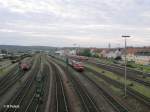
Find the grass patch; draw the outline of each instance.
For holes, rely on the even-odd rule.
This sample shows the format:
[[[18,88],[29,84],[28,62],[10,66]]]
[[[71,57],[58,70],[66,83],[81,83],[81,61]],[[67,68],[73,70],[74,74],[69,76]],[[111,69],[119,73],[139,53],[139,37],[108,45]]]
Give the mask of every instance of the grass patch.
[[[137,64],[134,62],[128,62],[128,65],[127,63],[128,68],[130,68],[134,70],[143,71],[145,73],[150,73],[150,66],[149,65],[145,65]],[[109,64],[116,64],[114,60],[112,59],[105,59],[99,58],[95,58],[95,61],[104,63]]]
[[[95,58],[95,61],[104,63],[109,64],[114,64],[113,60],[111,59],[105,59]]]
[[[124,83],[124,78],[113,73],[105,70],[96,66],[88,64],[85,64],[86,67],[91,69],[99,73],[102,73],[104,70],[105,74],[104,72],[103,74],[108,77],[121,83]],[[149,88],[134,81],[128,80],[127,81],[128,86],[129,84],[134,83],[133,87],[132,85],[131,88],[140,93],[148,97],[149,99],[150,97],[150,88]]]
[[[108,83],[103,79],[95,75],[91,72],[84,72],[90,77],[95,79],[93,80],[96,80],[100,82],[106,84],[104,85],[108,86],[114,91],[118,93],[119,92],[120,94],[121,90],[120,89],[112,85],[111,85]]]
[[[105,70],[96,66],[89,64],[85,64],[86,67],[92,69],[97,72],[100,73],[105,72],[104,75],[108,77],[121,83],[124,83],[124,78],[113,73]],[[135,82],[136,81],[127,80],[127,84],[130,85],[128,84],[134,83],[134,85],[130,87],[133,89],[141,94],[142,94],[150,98],[150,90],[147,86],[146,88],[145,86]],[[56,60],[54,61],[56,61],[61,64],[61,65],[66,66],[66,65],[65,61],[61,60],[54,59]],[[111,85],[110,87],[115,91],[119,91],[118,92],[121,90]],[[99,79],[99,81],[103,81],[105,80]]]
[[[1,68],[0,71],[0,76],[4,74],[4,73],[7,71]]]
[[[4,69],[0,69],[0,77],[6,75],[10,70],[11,72],[11,69],[17,64],[12,64],[14,65],[11,65]]]
[[[116,87],[113,85],[111,85],[108,83],[103,79],[98,77],[91,72],[84,71],[86,75],[90,77],[91,78],[95,78],[93,79],[99,81],[99,83],[102,83],[106,85],[107,86],[109,86],[109,90],[110,89],[116,94],[122,96],[124,94],[121,89]],[[65,61],[64,61],[60,59],[58,60],[59,59],[54,59],[57,63],[63,66],[67,66],[66,65]],[[75,75],[81,75],[76,72],[69,66],[69,70]],[[101,70],[101,72],[105,70],[101,69],[100,72]],[[98,69],[97,68],[97,70],[98,70]]]

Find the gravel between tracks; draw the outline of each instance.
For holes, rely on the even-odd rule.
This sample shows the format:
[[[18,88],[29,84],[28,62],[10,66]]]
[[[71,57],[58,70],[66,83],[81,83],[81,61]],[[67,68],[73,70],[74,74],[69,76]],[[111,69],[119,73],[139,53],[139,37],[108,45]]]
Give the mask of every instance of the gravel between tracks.
[[[77,79],[78,77],[78,79],[84,86],[88,91],[89,92],[91,96],[93,96],[94,99],[97,105],[100,109],[102,112],[115,112],[115,110],[111,107],[113,106],[110,106],[106,100],[99,94],[97,89],[94,88],[92,84],[83,77],[82,74],[79,73],[75,71],[71,68],[69,66],[69,72],[71,76],[71,74],[74,75]],[[63,64],[59,61],[56,60],[57,64],[58,62],[61,67],[62,65],[65,70],[64,66],[65,68],[65,64]]]

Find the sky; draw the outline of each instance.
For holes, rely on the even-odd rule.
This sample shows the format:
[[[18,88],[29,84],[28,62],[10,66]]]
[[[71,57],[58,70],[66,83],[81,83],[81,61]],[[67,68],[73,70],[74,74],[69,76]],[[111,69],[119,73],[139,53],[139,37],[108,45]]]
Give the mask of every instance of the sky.
[[[120,47],[124,46],[124,38],[120,37],[123,35],[130,35],[131,37],[127,39],[128,46],[150,46],[150,0],[0,0],[0,45],[35,45],[46,46],[69,47],[73,46],[88,47],[108,47],[109,42],[112,47]]]

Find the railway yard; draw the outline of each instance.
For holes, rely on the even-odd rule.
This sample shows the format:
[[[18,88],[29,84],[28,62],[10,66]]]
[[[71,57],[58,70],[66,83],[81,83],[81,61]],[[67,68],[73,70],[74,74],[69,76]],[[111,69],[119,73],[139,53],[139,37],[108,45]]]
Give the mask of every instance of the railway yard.
[[[127,71],[127,95],[128,96],[124,97],[124,66],[103,63],[91,58],[87,59],[80,59],[76,57],[75,58],[66,56],[66,57],[59,56],[53,55],[49,55],[45,53],[36,53],[31,56],[26,56],[18,60],[13,61],[7,60],[0,61],[0,112],[149,112],[150,108],[150,75],[142,72],[133,70],[128,68]]]

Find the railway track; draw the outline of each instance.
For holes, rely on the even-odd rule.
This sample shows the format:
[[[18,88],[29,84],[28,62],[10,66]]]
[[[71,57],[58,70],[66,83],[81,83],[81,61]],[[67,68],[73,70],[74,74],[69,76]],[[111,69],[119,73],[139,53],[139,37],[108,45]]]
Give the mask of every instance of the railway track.
[[[43,102],[42,105],[39,105],[38,112],[45,112],[46,111],[46,108],[51,108],[53,108],[49,105],[47,104],[51,104],[49,103],[52,101],[48,100],[49,93],[51,96],[50,90],[51,92],[50,85],[51,83],[49,82],[53,80],[50,80],[51,77],[49,76],[53,74],[50,73],[51,70],[48,65],[49,64],[44,64],[43,73],[44,76],[45,74],[45,78],[43,79],[45,79],[43,85],[43,91],[44,93],[42,97]],[[49,112],[50,111],[51,112],[49,109],[47,109],[48,111],[47,112]],[[48,107],[46,106],[48,105]]]
[[[40,72],[43,76],[43,82],[41,87],[42,89],[43,94],[40,99],[41,100],[41,101],[39,101],[38,103],[36,99],[35,101],[36,94],[37,93],[35,93],[29,102],[29,103],[25,111],[26,112],[43,112],[44,108],[45,110],[45,105],[43,105],[45,102],[47,98],[46,94],[48,91],[47,90],[49,86],[48,85],[48,77],[49,79],[48,75],[47,70],[48,72],[48,66],[46,65],[42,65],[44,66],[42,72]],[[42,101],[42,105],[41,102]]]
[[[71,74],[67,76],[70,77],[70,81],[72,82],[77,93],[82,101],[84,109],[85,112],[100,112],[104,110],[101,110],[97,107],[93,97],[92,97],[81,83],[79,80],[72,75]],[[103,96],[108,102],[116,111],[117,112],[128,112],[130,111],[119,102],[111,95],[107,92],[94,81],[88,77],[84,74],[80,74],[83,76],[90,82],[94,84],[97,89],[98,87],[99,92],[102,93]],[[65,69],[64,66],[63,68]]]
[[[135,70],[131,68],[127,67],[127,69],[129,72],[133,72],[139,76],[143,75],[147,77],[150,77],[150,74],[148,73],[143,73],[143,72],[139,70]],[[117,67],[120,69],[124,69],[124,66],[122,65],[112,64],[112,66]],[[104,62],[104,64],[105,64],[105,63]]]
[[[40,96],[40,98],[39,101],[37,101],[37,98],[36,98],[37,94],[35,92],[28,104],[29,103],[25,111],[24,112],[43,112],[44,108],[41,107],[44,106],[43,103],[46,103],[42,101],[46,101],[44,100],[44,95],[46,94],[46,83],[47,83],[47,80],[44,81],[44,84],[42,85],[43,93],[44,95]],[[41,102],[43,102],[42,105]],[[47,77],[46,77],[47,78]],[[45,96],[46,97],[46,96]]]
[[[4,76],[5,77],[0,78],[0,84],[4,82],[9,79],[10,76],[15,73],[15,72],[18,67],[17,65],[11,69],[11,72],[10,72]]]
[[[27,106],[24,110],[25,105],[23,105],[23,102],[27,100],[26,97],[28,95],[29,91],[32,91],[32,89],[31,89],[34,82],[35,77],[39,69],[39,64],[41,63],[39,59],[35,67],[31,73],[32,74],[34,75],[29,75],[31,76],[27,78],[29,79],[27,79],[22,87],[22,88],[19,89],[13,98],[9,101],[7,105],[12,106],[12,108],[4,108],[3,107],[2,112],[24,112],[27,108]],[[14,104],[15,106],[19,106],[19,108],[13,108]]]
[[[78,79],[74,77],[70,74],[71,75],[67,75],[69,78],[74,87],[75,90],[81,100],[84,111],[85,112],[101,112],[101,111],[97,106],[97,105],[94,100],[94,99],[85,88]],[[64,70],[65,68],[65,67],[60,65]]]
[[[143,95],[129,87],[127,87],[127,91],[128,95],[130,95],[134,97],[134,98],[138,100],[142,103],[148,106],[150,106],[150,98],[147,97]],[[92,72],[97,76],[103,79],[109,83],[112,84],[117,87],[121,89],[124,89],[124,85],[123,84],[116,81],[107,77],[106,76],[99,73],[91,69],[87,68],[86,67],[87,70]],[[60,61],[62,61],[61,59]]]
[[[89,59],[88,63],[89,62],[95,63],[99,64],[103,64],[108,65],[115,67],[119,69],[124,69],[124,66],[123,65],[115,64],[110,64],[103,62],[98,62],[98,61],[93,59]],[[149,77],[150,77],[150,74],[148,73],[143,73],[143,72],[139,70],[135,70],[129,67],[127,67],[127,70],[130,72],[134,72],[135,74],[135,75],[139,76],[143,75]]]
[[[124,68],[122,67],[114,66],[102,63],[91,62],[89,63],[95,64],[99,67],[104,69],[115,73],[120,76],[123,76],[124,74]],[[142,80],[140,76],[143,76],[141,75],[136,75],[139,74],[138,72],[134,71],[128,69],[127,72],[127,78],[128,78],[139,83],[148,87],[150,87],[150,82]]]
[[[31,100],[30,100],[28,105],[24,112],[37,112],[39,107],[39,104],[36,102],[34,100],[36,93],[32,96]]]
[[[143,95],[134,90],[129,87],[127,87],[127,93],[140,101],[145,104],[149,106],[150,106],[150,99]],[[92,70],[88,68],[86,68],[87,70],[93,72],[95,76],[96,75],[98,77],[103,79],[109,83],[114,85],[115,86],[119,88],[124,89],[124,85],[121,83],[109,78],[106,76],[96,72],[97,71]]]
[[[20,79],[24,74],[25,73],[21,72],[22,71],[18,69],[15,73],[10,75],[11,76],[5,79],[1,82],[0,83],[0,88],[1,92],[0,90],[0,96],[4,94],[10,87],[16,83],[16,81]]]
[[[11,72],[10,72],[6,75],[0,79],[0,85],[1,85],[13,77],[15,77],[11,74],[16,74],[16,70],[18,72],[19,71],[18,66],[19,65],[14,65],[16,66],[12,68]],[[31,60],[30,58],[31,65],[33,65],[33,59]]]
[[[109,93],[105,90],[93,80],[87,76],[85,76],[87,75],[83,73],[83,76],[89,81],[95,85],[95,88],[96,86],[101,94],[102,92],[103,97],[107,100],[105,101],[108,101],[109,104],[112,105],[113,108],[118,112],[128,112],[130,111],[119,102]]]
[[[79,81],[75,80],[75,78],[71,76],[70,75],[70,79],[72,83],[73,84],[76,91],[82,102],[84,109],[85,112],[101,112],[101,111],[97,106],[94,100],[94,99],[83,86]]]
[[[45,102],[42,103],[46,103],[45,97],[46,99],[47,97],[47,95],[46,95],[48,92],[46,88],[48,87],[49,90],[49,86],[48,75],[50,75],[50,74],[46,72],[52,70],[53,80],[52,80],[53,82],[52,87],[53,85],[52,89],[53,87],[53,93],[51,93],[53,98],[52,98],[50,102],[53,104],[51,108],[53,108],[52,110],[50,109],[52,112],[69,112],[69,108],[67,98],[65,91],[65,90],[61,76],[61,72],[58,69],[56,65],[52,61],[48,60],[47,60],[52,68],[51,70],[48,65],[44,65],[44,69],[43,72],[46,76],[46,80],[43,82],[45,83],[43,87],[44,89],[45,96],[43,96],[43,99]],[[43,107],[39,105],[38,105],[34,102],[34,98],[33,97],[30,101],[30,102],[25,112],[43,112],[45,106]],[[40,109],[42,108],[43,110]],[[55,103],[52,103],[53,102]]]
[[[24,72],[23,72],[19,69],[17,65],[11,70],[13,71],[9,73],[0,80],[0,88],[1,92],[0,90],[0,96],[4,94],[11,86],[12,88],[12,84],[13,85],[26,73]]]
[[[54,74],[52,75],[55,75],[55,79],[54,77],[55,83],[54,81],[55,85],[55,112],[69,112],[69,108],[67,98],[65,89],[63,83],[61,76],[61,73],[57,67],[57,65],[53,62],[49,60],[50,65],[51,63],[52,69]]]
[[[39,107],[39,103],[36,99],[35,101],[36,93],[36,84],[35,79],[38,74],[41,74],[41,70],[40,72],[41,68],[42,57],[40,54],[39,59],[38,65],[37,63],[35,69],[35,71],[34,69],[32,74],[34,75],[31,77],[30,83],[27,90],[26,91],[26,95],[25,93],[23,98],[25,98],[20,102],[20,106],[22,102],[22,107],[24,104],[25,106],[21,109],[16,111],[18,112],[22,111],[20,112],[37,112]],[[25,99],[28,99],[28,102],[25,102]],[[23,101],[24,99],[24,103]]]

